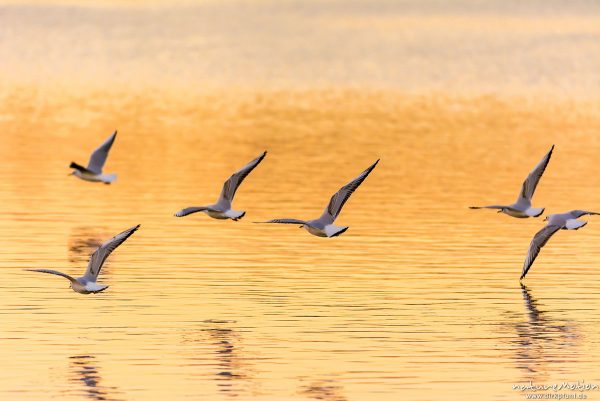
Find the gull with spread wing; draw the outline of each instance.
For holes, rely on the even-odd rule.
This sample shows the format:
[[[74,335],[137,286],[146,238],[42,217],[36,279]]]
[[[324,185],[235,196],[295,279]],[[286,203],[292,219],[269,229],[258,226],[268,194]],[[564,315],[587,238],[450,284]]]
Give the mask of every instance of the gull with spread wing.
[[[102,170],[117,134],[116,130],[112,135],[93,152],[86,168],[72,161],[69,167],[75,170],[69,175],[74,175],[83,180],[93,182],[102,182],[106,184],[110,184],[116,180],[117,176],[116,174],[103,174]]]
[[[114,237],[100,246],[91,256],[84,276],[78,278],[74,278],[64,273],[58,271],[47,269],[24,269],[30,271],[52,274],[64,277],[70,281],[70,287],[76,292],[84,294],[97,293],[103,291],[110,286],[96,283],[97,278],[104,263],[110,254],[140,227],[139,223],[138,225],[128,229]]]
[[[332,225],[340,213],[344,205],[352,194],[366,178],[379,162],[379,159],[353,180],[344,186],[336,193],[332,196],[328,205],[321,216],[317,219],[307,221],[295,219],[275,219],[261,223],[299,224],[300,228],[304,228],[310,233],[316,236],[323,237],[334,237],[342,234],[350,227],[344,226],[338,226]]]
[[[535,235],[530,244],[527,256],[524,262],[522,273],[520,279],[521,280],[525,277],[541,250],[541,249],[558,230],[576,230],[586,225],[587,221],[578,220],[578,218],[587,215],[600,215],[599,213],[581,210],[572,210],[572,211],[560,214],[550,214],[543,221],[548,221],[547,225]]]
[[[174,215],[177,217],[183,217],[196,212],[204,212],[209,216],[216,219],[231,219],[235,221],[239,220],[245,215],[246,211],[237,211],[231,209],[234,196],[238,188],[251,171],[266,157],[266,151],[258,157],[250,162],[232,175],[224,184],[220,195],[216,203],[211,205],[185,208],[179,211]]]
[[[554,144],[549,151],[533,170],[532,170],[523,183],[521,191],[516,202],[510,205],[471,206],[470,209],[479,209],[483,208],[494,209],[498,209],[498,213],[504,213],[514,217],[520,218],[537,217],[541,215],[545,209],[532,207],[531,202],[533,196],[536,188],[550,160],[554,148]]]

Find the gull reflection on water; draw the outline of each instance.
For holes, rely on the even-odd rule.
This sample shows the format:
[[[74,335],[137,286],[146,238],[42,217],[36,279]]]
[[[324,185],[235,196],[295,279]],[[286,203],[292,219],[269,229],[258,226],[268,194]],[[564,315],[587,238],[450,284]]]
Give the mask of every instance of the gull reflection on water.
[[[341,386],[337,385],[331,380],[325,380],[321,381],[316,381],[302,388],[301,394],[313,399],[328,401],[346,401],[346,397],[341,395],[342,390],[343,390]]]
[[[240,341],[239,335],[231,328],[225,327],[213,327],[206,330],[216,348],[215,352],[217,359],[218,372],[216,374],[217,385],[220,391],[234,395],[239,392],[235,385],[237,381],[247,379],[240,356],[240,349],[239,345]]]
[[[551,312],[540,309],[540,305],[531,292],[525,285],[521,284],[522,294],[527,312],[527,320],[516,323],[514,327],[518,337],[514,342],[516,354],[515,358],[518,363],[518,368],[536,376],[532,378],[528,375],[527,379],[541,379],[552,369],[561,370],[561,362],[571,361],[576,355],[580,337],[575,322],[567,319],[560,320],[553,318]]]
[[[88,355],[79,355],[69,357],[70,361],[70,380],[75,383],[83,383],[85,394],[89,399],[96,400],[117,401],[109,394],[116,391],[116,387],[109,387],[101,385],[101,376],[99,370],[96,365],[95,357]]]
[[[233,397],[240,396],[251,390],[249,386],[257,386],[253,379],[252,371],[248,361],[252,360],[252,356],[246,354],[239,331],[235,326],[236,321],[226,320],[209,319],[201,322],[203,328],[190,331],[184,335],[184,342],[195,344],[197,348],[192,354],[191,359],[199,361],[204,365],[210,366],[210,377],[216,384],[218,391],[225,395]]]
[[[98,228],[86,227],[78,227],[72,230],[69,241],[69,262],[76,264],[87,263],[91,254],[103,243],[97,232],[98,232]]]

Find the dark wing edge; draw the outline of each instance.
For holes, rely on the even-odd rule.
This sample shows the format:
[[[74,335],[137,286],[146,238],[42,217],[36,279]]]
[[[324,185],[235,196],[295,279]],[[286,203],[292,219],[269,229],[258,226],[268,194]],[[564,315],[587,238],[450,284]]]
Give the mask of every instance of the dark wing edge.
[[[378,160],[365,170],[357,177],[345,185],[332,196],[328,205],[324,212],[322,217],[328,214],[334,220],[336,219],[346,202],[353,193],[361,184],[376,166],[379,163],[380,159],[376,159]]]
[[[522,189],[519,197],[530,200],[533,196],[539,182],[542,176],[546,169],[552,155],[555,145],[552,145],[551,149],[547,153],[531,172],[527,176],[522,185]]]
[[[298,224],[302,225],[306,224],[306,221],[301,220],[297,219],[292,219],[283,218],[279,219],[273,219],[268,221],[260,222],[256,222],[254,223],[263,224],[273,223],[284,224]]]
[[[521,281],[525,277],[539,254],[541,249],[556,232],[561,229],[561,226],[555,225],[547,225],[537,233],[535,235],[530,244],[526,258],[524,262],[522,273],[520,279]]]
[[[110,150],[116,138],[117,134],[117,130],[115,130],[113,134],[93,152],[88,163],[87,169],[97,174],[101,174],[104,165],[108,156]]]
[[[97,277],[105,261],[113,251],[130,237],[133,233],[139,229],[140,225],[139,224],[118,234],[99,247],[91,256],[84,277],[89,280],[95,280]]]
[[[207,210],[213,210],[207,207],[189,207],[181,210],[175,213],[174,216],[179,217],[183,217],[194,213],[201,212]]]
[[[50,274],[61,276],[68,279],[69,281],[73,282],[77,282],[76,279],[64,273],[57,271],[49,269],[24,269],[24,270],[28,271],[45,273]]]
[[[261,162],[265,157],[268,151],[264,151],[261,155],[254,159],[239,170],[234,173],[226,180],[224,184],[218,201],[225,200],[231,202],[233,199],[237,190],[244,180]]]

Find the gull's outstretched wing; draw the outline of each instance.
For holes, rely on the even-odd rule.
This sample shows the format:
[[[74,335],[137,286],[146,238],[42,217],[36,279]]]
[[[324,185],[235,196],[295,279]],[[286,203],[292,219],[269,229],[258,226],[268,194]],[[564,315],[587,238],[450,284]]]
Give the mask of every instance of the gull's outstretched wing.
[[[547,225],[535,235],[530,244],[528,252],[523,267],[522,274],[519,280],[521,280],[525,277],[533,263],[537,257],[543,246],[547,243],[551,236],[561,229],[561,226],[557,225]]]
[[[128,229],[117,235],[100,246],[91,256],[85,274],[83,278],[89,281],[95,282],[102,267],[102,266],[109,255],[141,226],[139,224]]]
[[[573,210],[568,213],[576,219],[585,215],[600,215],[600,213],[582,210]]]
[[[289,224],[297,224],[302,225],[306,224],[306,221],[295,219],[281,218],[283,219],[273,219],[268,221],[262,222],[255,222],[258,223],[270,223]]]
[[[58,271],[47,269],[24,269],[24,270],[36,272],[40,272],[50,274],[61,276],[66,278],[70,281],[74,283],[78,282],[72,277],[64,273]]]
[[[87,168],[89,170],[96,174],[102,174],[102,169],[106,161],[109,152],[117,135],[117,131],[115,131],[110,137],[93,152],[90,158]]]
[[[249,173],[263,160],[267,153],[266,151],[258,157],[253,160],[237,171],[225,182],[218,200],[217,203],[226,207],[229,208],[236,192],[238,188]]]
[[[339,190],[332,196],[328,205],[319,219],[326,225],[333,223],[338,216],[346,202],[352,194],[360,185],[370,173],[375,168],[379,161],[379,159],[358,176]]]
[[[550,160],[554,148],[553,144],[551,148],[548,152],[543,158],[529,174],[523,183],[521,192],[518,199],[525,199],[531,201],[537,186]]]
[[[193,213],[195,213],[203,211],[210,211],[214,210],[214,209],[204,206],[200,206],[202,207],[191,207],[185,208],[175,213],[176,218],[177,217],[183,217]]]
[[[481,209],[485,208],[492,209],[499,209],[501,210],[507,207],[508,206],[496,205],[489,205],[487,206],[469,206],[470,209]]]

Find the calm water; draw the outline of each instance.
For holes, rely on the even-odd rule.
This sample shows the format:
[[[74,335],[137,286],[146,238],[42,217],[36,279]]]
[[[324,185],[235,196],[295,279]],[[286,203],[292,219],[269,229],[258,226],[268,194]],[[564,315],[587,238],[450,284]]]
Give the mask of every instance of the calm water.
[[[215,80],[220,88],[200,89],[209,69],[185,89],[175,71],[166,71],[165,81],[153,82],[164,63],[135,78],[135,63],[146,64],[144,49],[137,60],[135,39],[149,27],[143,23],[121,42],[107,39],[106,48],[121,47],[134,61],[115,60],[123,75],[110,78],[110,63],[95,44],[86,63],[97,61],[98,69],[89,71],[71,60],[67,69],[54,59],[45,66],[33,40],[19,34],[49,32],[78,47],[78,38],[32,21],[75,12],[94,14],[93,30],[110,24],[105,13],[138,16],[161,11],[107,6],[101,10],[4,6],[0,22],[15,21],[15,16],[31,22],[2,31],[34,47],[27,50],[39,71],[7,40],[0,51],[9,55],[0,100],[0,314],[0,399],[123,400],[427,400],[450,399],[512,400],[525,398],[511,386],[531,381],[542,384],[581,380],[600,385],[600,219],[589,217],[590,224],[576,232],[559,232],[543,250],[522,287],[517,280],[530,239],[543,225],[541,219],[518,220],[489,211],[472,211],[468,205],[513,201],[523,179],[553,143],[556,151],[536,192],[535,204],[555,213],[577,208],[600,210],[598,159],[600,149],[597,77],[589,72],[564,91],[560,70],[542,73],[543,89],[526,97],[472,84],[481,90],[459,96],[435,80],[426,81],[437,91],[408,95],[397,87],[385,91],[353,69],[357,88],[300,79],[303,89],[285,76],[272,87],[261,88],[261,78],[235,63],[229,67],[252,83],[242,88],[223,75]],[[379,157],[380,164],[346,204],[338,222],[351,228],[338,239],[315,238],[293,226],[264,226],[250,223],[277,217],[318,217],[331,194]],[[83,272],[89,255],[100,242],[139,222],[143,227],[111,255],[99,279],[111,287],[103,293],[85,296],[71,292],[65,279],[22,271],[26,268],[55,268],[74,275]],[[200,214],[178,219],[172,214],[184,206],[214,202],[226,177],[266,149],[270,153],[237,191],[235,207],[248,213],[240,222],[214,220]],[[90,151],[116,128],[120,131],[104,171],[120,174],[112,186],[87,183],[67,176],[69,161],[86,162]],[[301,71],[313,68],[299,50],[281,59]],[[18,78],[20,65],[24,76],[56,76],[60,84]],[[231,40],[229,31],[213,47],[224,55]],[[184,57],[184,43],[195,49],[198,42],[188,36],[174,54]],[[82,30],[80,40],[102,43],[102,38]],[[459,61],[475,70],[486,62],[472,59]],[[420,59],[410,48],[402,48],[408,62]],[[245,27],[260,38],[270,30]],[[163,50],[170,49],[157,39],[146,42]],[[584,65],[585,54],[578,54],[575,65]],[[586,393],[589,399],[600,399],[597,391]],[[335,15],[337,8],[326,7],[325,15]],[[321,54],[323,65],[338,69]],[[67,83],[72,67],[77,82]],[[121,79],[131,76],[133,83],[123,86]],[[517,74],[517,87],[528,80]],[[360,22],[343,19],[359,30]],[[420,31],[414,41],[429,38]],[[186,64],[174,58],[174,69]],[[260,64],[281,72],[276,64]]]

